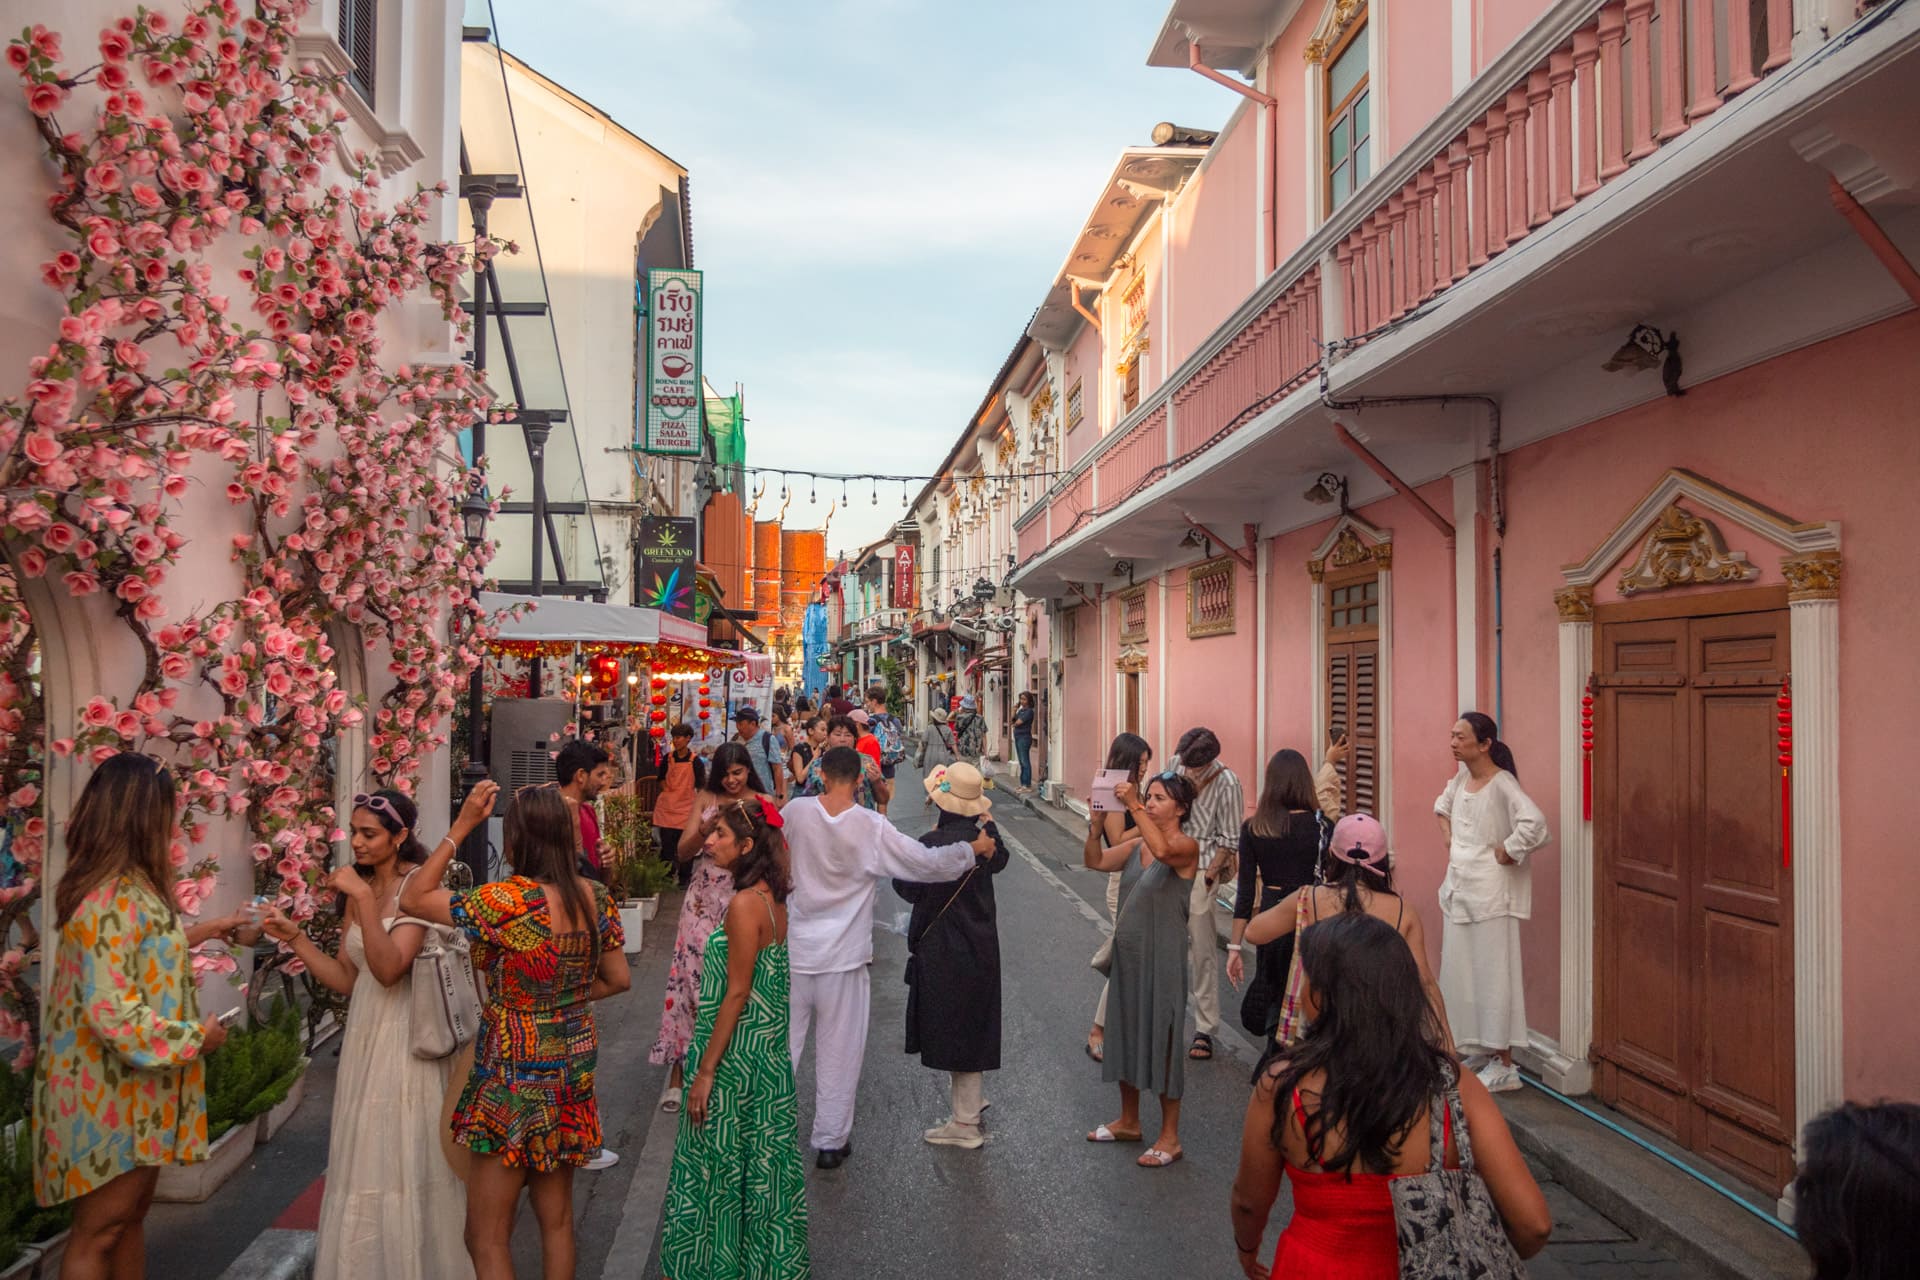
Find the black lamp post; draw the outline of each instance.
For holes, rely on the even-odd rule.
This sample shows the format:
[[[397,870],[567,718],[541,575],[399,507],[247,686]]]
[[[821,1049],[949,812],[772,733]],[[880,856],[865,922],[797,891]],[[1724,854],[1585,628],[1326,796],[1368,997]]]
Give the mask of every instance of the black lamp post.
[[[545,414],[522,413],[521,420],[532,470],[531,524],[532,528],[531,567],[531,594],[536,598],[543,595],[546,506],[547,500],[544,470],[544,451],[551,432],[551,423]],[[529,661],[529,696],[536,699],[542,696],[542,663],[537,654]]]
[[[484,719],[484,665],[483,661],[470,673],[468,689],[468,757],[461,774],[461,800],[477,785],[489,777],[485,760],[486,738]],[[470,549],[476,549],[485,541],[490,505],[485,495],[486,482],[483,474],[476,470],[469,475],[468,494],[459,508],[464,540]],[[488,881],[488,833],[484,823],[468,837],[458,852],[459,859],[469,870],[473,886]]]

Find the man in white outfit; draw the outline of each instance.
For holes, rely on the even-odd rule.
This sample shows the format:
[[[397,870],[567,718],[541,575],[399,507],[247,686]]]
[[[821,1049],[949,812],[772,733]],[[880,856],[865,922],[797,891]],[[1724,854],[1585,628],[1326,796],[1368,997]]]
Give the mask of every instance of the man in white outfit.
[[[958,879],[996,850],[993,839],[982,831],[973,842],[930,848],[893,827],[883,816],[856,803],[855,788],[862,772],[860,752],[839,746],[825,752],[819,766],[825,790],[817,797],[795,799],[783,811],[794,888],[788,900],[791,985],[790,1050],[797,1073],[810,1026],[816,1033],[816,1106],[812,1138],[820,1169],[837,1168],[852,1152],[850,1137],[868,1027],[874,902],[880,884],[892,879],[934,884]]]

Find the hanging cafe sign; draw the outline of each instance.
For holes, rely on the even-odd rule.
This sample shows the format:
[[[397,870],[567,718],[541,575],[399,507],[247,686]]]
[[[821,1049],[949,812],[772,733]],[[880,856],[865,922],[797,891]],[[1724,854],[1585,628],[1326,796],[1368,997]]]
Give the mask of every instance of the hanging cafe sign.
[[[697,456],[701,450],[701,415],[703,394],[700,354],[700,319],[703,283],[699,270],[660,269],[647,272],[647,308],[641,329],[646,358],[641,448],[646,453]]]

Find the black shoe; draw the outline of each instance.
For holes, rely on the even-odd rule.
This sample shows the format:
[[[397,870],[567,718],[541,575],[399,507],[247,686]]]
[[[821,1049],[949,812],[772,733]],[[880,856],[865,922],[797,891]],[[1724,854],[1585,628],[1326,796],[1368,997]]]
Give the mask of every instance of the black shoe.
[[[836,1169],[847,1160],[854,1151],[850,1140],[840,1149],[822,1149],[817,1152],[816,1167],[825,1170]]]

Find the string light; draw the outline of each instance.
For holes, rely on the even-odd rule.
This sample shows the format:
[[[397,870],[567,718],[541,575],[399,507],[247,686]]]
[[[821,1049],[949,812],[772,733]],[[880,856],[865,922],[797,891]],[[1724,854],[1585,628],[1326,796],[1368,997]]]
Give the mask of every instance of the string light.
[[[847,488],[847,483],[845,479],[842,479],[842,491],[840,500],[842,505],[846,505],[848,501]]]
[[[817,505],[817,494],[815,478],[810,476],[809,479],[809,501],[810,505]]]
[[[907,483],[903,480],[902,485],[902,491],[901,500],[903,509],[909,505],[909,495]]]
[[[877,506],[877,482],[872,485],[870,497],[871,499],[871,505]]]

